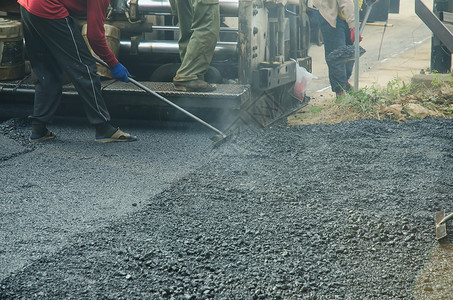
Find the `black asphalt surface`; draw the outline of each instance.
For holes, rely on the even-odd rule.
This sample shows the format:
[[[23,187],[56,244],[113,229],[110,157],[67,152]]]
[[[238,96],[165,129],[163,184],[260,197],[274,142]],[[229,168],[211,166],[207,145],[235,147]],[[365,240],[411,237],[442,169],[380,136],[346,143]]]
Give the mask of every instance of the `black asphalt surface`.
[[[56,139],[47,143],[31,144],[27,141],[30,127],[24,118],[6,121],[0,125],[0,141],[2,145],[0,152],[0,181],[3,187],[0,191],[1,224],[2,232],[0,243],[0,279],[5,278],[9,273],[21,268],[32,260],[56,251],[69,241],[74,234],[93,230],[129,213],[142,209],[146,205],[148,200],[167,188],[175,181],[203,165],[205,152],[212,148],[209,138],[213,134],[193,124],[184,123],[168,125],[150,122],[116,122],[123,130],[128,131],[129,123],[133,129],[133,133],[139,137],[139,141],[130,143],[102,144],[94,143],[94,129],[87,125],[84,119],[57,119],[54,125],[48,127],[58,135]]]
[[[138,135],[141,140],[132,144],[97,145],[91,142],[92,130],[78,122],[60,122],[52,128],[58,135],[57,141],[35,146],[24,142],[28,125],[22,120],[9,120],[0,125],[0,132],[22,150],[1,160],[0,221],[1,232],[0,249],[0,299],[207,299],[410,299],[418,273],[427,261],[430,249],[437,246],[433,223],[434,212],[441,209],[452,210],[453,179],[452,154],[453,121],[428,119],[400,124],[374,120],[363,120],[350,123],[288,127],[284,123],[260,130],[243,130],[218,148],[213,149],[208,138],[211,133],[193,124],[185,126],[152,126],[145,122],[130,122],[123,128]]]

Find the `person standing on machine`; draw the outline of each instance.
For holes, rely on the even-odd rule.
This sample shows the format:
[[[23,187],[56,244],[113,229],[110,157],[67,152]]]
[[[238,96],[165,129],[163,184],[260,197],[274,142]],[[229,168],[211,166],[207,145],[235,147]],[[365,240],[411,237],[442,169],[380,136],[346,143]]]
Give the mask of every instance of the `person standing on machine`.
[[[220,30],[220,21],[219,0],[173,0],[172,3],[177,13],[180,31],[179,42],[178,40],[181,65],[173,79],[176,90],[184,91],[203,92],[208,92],[216,89],[216,85],[204,82],[204,75],[209,67],[214,53]]]
[[[137,138],[114,127],[110,123],[110,115],[101,93],[101,83],[95,62],[85,42],[80,29],[71,15],[87,15],[87,38],[94,52],[110,66],[113,77],[127,82],[129,73],[125,67],[120,63],[107,45],[104,28],[105,19],[110,0],[19,0],[27,54],[34,72],[38,79],[35,90],[34,106],[33,113],[30,117],[32,124],[32,130],[29,140],[33,142],[40,142],[55,138],[55,134],[47,129],[47,124],[52,122],[62,96],[62,75],[64,71],[72,82],[81,98],[88,121],[96,127],[95,142],[103,142],[135,141]]]
[[[314,16],[317,21],[323,37],[326,57],[333,51],[345,45],[353,45],[355,38],[355,32],[354,25],[355,21],[354,12],[354,0],[312,0],[315,7]],[[340,62],[326,61],[328,66],[329,80],[331,85],[332,91],[336,93],[337,98],[342,96],[344,92],[350,90],[351,86],[348,80],[352,74],[354,61]],[[359,8],[363,1],[359,0]],[[359,34],[361,42],[362,37]]]

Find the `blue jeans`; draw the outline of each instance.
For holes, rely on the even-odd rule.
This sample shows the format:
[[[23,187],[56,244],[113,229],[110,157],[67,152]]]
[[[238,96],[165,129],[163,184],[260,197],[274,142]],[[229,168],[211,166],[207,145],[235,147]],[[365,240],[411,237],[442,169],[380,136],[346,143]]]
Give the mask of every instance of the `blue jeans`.
[[[348,45],[352,45],[352,42],[350,38],[350,30],[346,21],[337,17],[336,28],[333,28],[321,15],[318,11],[314,11],[314,16],[317,21],[324,40],[325,56],[334,50],[342,46]],[[348,81],[352,73],[354,61],[350,61],[346,62],[327,62],[329,74],[329,80],[331,85],[332,91],[337,93],[348,89],[349,87]]]

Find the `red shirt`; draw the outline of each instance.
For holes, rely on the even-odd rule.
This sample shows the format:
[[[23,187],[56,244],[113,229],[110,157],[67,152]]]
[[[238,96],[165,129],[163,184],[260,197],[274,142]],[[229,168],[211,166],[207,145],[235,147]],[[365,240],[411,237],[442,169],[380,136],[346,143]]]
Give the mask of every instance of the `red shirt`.
[[[27,11],[36,16],[48,19],[60,19],[65,18],[71,14],[78,15],[87,15],[87,38],[91,47],[95,53],[111,67],[117,64],[118,61],[113,53],[109,48],[106,41],[105,34],[104,25],[108,6],[111,0],[18,0],[19,4],[24,7]]]

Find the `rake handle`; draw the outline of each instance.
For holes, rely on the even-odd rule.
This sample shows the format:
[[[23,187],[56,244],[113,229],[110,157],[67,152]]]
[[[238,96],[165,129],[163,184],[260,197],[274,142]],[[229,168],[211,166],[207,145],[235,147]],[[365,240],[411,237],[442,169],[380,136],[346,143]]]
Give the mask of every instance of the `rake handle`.
[[[367,21],[371,12],[372,8],[376,2],[372,2],[369,6],[367,3],[367,9],[364,17],[362,21],[362,23],[359,30],[359,33],[362,34]]]
[[[137,81],[129,76],[128,77],[129,81],[138,87],[150,94],[156,97],[165,102],[171,106],[182,112],[188,116],[192,118],[203,125],[214,131],[222,136],[222,138],[226,138],[227,136],[226,134],[209,124],[196,116],[175,104],[164,97],[155,92]],[[109,69],[111,68],[103,61],[95,56],[93,56],[96,62]]]

